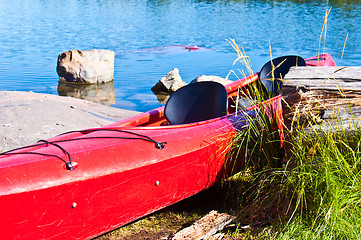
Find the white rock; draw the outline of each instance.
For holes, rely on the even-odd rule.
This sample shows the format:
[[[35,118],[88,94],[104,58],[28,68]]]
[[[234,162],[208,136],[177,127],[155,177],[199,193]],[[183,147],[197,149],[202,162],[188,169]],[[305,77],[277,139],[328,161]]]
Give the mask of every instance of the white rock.
[[[182,87],[186,85],[186,83],[184,82],[179,74],[179,69],[177,68],[175,68],[172,70],[167,74],[153,87],[152,86],[152,90],[154,93],[165,92],[173,92]]]
[[[232,82],[232,81],[227,79],[212,75],[202,75],[191,81],[191,83],[206,81],[211,81],[220,83],[224,85],[226,85]]]

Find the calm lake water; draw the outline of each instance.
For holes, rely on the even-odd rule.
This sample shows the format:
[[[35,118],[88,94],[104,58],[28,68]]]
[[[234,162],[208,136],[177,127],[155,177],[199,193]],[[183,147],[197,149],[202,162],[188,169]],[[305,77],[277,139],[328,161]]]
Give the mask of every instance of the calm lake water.
[[[161,105],[150,89],[158,80],[175,67],[179,68],[183,80],[188,83],[201,74],[225,77],[231,69],[242,69],[241,65],[231,66],[237,55],[225,39],[234,38],[239,46],[243,46],[252,63],[253,71],[258,71],[269,59],[269,41],[271,44],[273,57],[289,54],[297,54],[303,57],[313,56],[320,52],[327,52],[331,54],[338,65],[361,66],[361,1],[312,1],[308,0],[290,1],[202,0],[67,0],[60,1],[42,0],[0,0],[0,90],[16,90],[55,94],[59,94],[56,68],[57,54],[73,49],[85,50],[96,49],[107,49],[116,52],[115,62],[114,87],[110,86],[106,95],[113,95],[112,106],[131,110],[146,111]],[[326,39],[319,42],[325,12],[332,7],[328,20]],[[206,48],[201,51],[190,51],[177,47],[167,47],[176,45],[197,45]],[[347,33],[348,37],[342,59],[342,52]],[[94,88],[87,94],[96,95]],[[77,95],[79,90],[73,90]]]

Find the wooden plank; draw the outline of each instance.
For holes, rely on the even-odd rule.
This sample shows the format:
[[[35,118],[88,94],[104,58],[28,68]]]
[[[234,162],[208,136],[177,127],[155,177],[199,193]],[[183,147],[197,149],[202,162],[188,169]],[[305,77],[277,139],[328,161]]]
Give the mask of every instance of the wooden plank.
[[[216,211],[212,211],[202,218],[198,220],[190,226],[181,230],[176,233],[168,239],[174,240],[187,239],[191,240],[212,239],[218,239],[222,236],[215,236],[217,232],[221,230],[232,221],[236,218],[225,213],[219,213]]]
[[[361,67],[292,67],[285,77],[283,82],[284,86],[289,87],[299,87],[301,86],[309,90],[313,89],[336,90],[348,90],[361,91]]]
[[[302,124],[304,121],[308,121],[314,126],[311,128],[322,128],[330,130],[335,129],[352,130],[361,125],[361,67],[292,67],[289,72],[285,77],[282,88],[282,94],[286,102],[285,111],[285,121],[291,125],[295,120]]]

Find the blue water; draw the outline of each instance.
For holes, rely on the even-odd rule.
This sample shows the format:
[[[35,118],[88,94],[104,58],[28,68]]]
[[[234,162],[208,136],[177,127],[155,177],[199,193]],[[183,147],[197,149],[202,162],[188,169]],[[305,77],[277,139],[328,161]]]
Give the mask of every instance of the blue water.
[[[161,105],[150,89],[157,81],[173,68],[178,67],[184,81],[188,83],[197,76],[204,74],[225,77],[231,69],[242,69],[241,65],[231,66],[237,55],[225,39],[234,38],[239,46],[243,46],[251,61],[254,72],[258,71],[269,58],[269,42],[274,57],[289,54],[297,54],[304,57],[312,56],[320,52],[327,52],[331,54],[338,65],[356,66],[361,64],[361,1],[321,1],[299,0],[288,1],[204,0],[67,0],[60,1],[41,0],[0,0],[0,90],[16,90],[58,94],[58,77],[56,70],[57,54],[73,49],[85,50],[96,49],[107,49],[116,52],[115,63],[114,84],[115,102],[112,106],[132,110],[145,111]],[[325,12],[332,7],[328,20],[326,39],[319,42]],[[184,49],[166,47],[174,45],[196,45],[213,50],[195,51],[185,51]],[[342,61],[341,56],[347,33],[349,33]],[[237,78],[231,74],[232,79]]]

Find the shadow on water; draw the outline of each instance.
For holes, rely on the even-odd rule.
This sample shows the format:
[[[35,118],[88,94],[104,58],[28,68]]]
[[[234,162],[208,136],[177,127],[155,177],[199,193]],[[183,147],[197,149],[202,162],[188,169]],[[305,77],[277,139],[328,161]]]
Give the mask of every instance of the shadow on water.
[[[73,84],[69,83],[59,82],[57,90],[60,96],[67,96],[77,98],[94,102],[109,106],[115,103],[115,98],[114,81],[102,84],[87,85]]]

